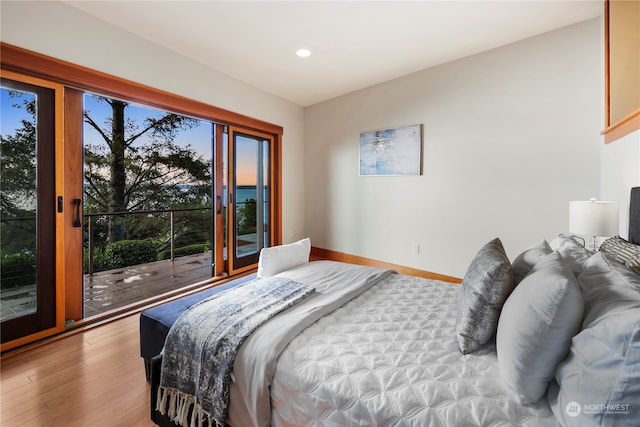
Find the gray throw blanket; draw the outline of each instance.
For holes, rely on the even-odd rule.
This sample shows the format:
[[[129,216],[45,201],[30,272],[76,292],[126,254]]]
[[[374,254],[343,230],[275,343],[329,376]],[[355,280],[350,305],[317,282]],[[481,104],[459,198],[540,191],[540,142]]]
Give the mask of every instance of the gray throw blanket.
[[[191,416],[191,426],[224,426],[228,411],[229,383],[237,350],[248,336],[264,322],[314,292],[314,288],[288,279],[273,277],[268,277],[251,281],[215,295],[193,306],[179,317],[168,333],[163,351],[160,386],[156,405],[161,414],[166,414],[175,422],[186,427]]]

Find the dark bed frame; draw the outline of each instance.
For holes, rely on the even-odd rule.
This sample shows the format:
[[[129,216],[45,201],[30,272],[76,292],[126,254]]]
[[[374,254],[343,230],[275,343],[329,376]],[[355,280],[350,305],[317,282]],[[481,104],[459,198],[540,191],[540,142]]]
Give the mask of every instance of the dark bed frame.
[[[629,217],[629,229],[628,242],[635,244],[640,245],[640,187],[633,187],[631,190],[630,200]]]

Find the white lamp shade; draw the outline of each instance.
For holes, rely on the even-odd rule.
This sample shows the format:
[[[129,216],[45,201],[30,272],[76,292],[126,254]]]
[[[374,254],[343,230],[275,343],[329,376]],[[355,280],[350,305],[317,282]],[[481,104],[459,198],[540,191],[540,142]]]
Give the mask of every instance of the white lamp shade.
[[[569,208],[569,231],[574,234],[592,236],[607,237],[617,235],[619,231],[619,206],[618,202],[600,201],[593,199],[589,201],[571,201]]]

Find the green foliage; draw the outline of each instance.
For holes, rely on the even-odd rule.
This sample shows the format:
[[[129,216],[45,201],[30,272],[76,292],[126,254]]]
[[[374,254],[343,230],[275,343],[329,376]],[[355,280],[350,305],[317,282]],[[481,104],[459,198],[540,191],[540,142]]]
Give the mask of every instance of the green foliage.
[[[35,202],[36,186],[36,138],[35,95],[22,92],[9,90],[8,96],[17,102],[11,105],[12,112],[23,117],[20,121],[21,127],[14,129],[2,129],[12,133],[0,136],[0,205],[3,220],[0,229],[0,238],[2,255],[30,253],[36,250],[36,206]]]
[[[211,242],[211,161],[205,159],[189,145],[182,145],[176,139],[181,132],[200,126],[200,121],[166,112],[149,111],[149,117],[143,120],[127,113],[129,104],[96,96],[97,101],[110,105],[113,114],[83,112],[86,129],[95,131],[93,139],[87,139],[84,153],[85,171],[85,195],[83,207],[85,213],[124,211],[132,215],[96,216],[92,218],[93,272],[154,261],[157,257],[157,251],[168,247],[170,232],[169,213],[133,214],[137,211],[147,211],[203,207],[209,210],[175,213],[174,231],[175,245],[190,253],[204,252]],[[0,135],[0,202],[3,219],[0,234],[2,265],[2,285],[18,286],[24,282],[35,283],[35,279],[12,273],[13,269],[21,270],[19,264],[34,255],[24,255],[35,251],[36,245],[35,196],[36,192],[36,142],[35,97],[28,97],[16,91],[8,94],[17,100],[13,108],[22,110],[24,119],[6,135]],[[88,223],[86,219],[84,238],[84,268],[88,274]],[[124,173],[124,184],[114,181],[114,166]]]
[[[11,108],[25,111],[30,119],[21,119],[22,128],[12,129],[13,134],[0,136],[0,186],[2,190],[0,198],[3,211],[23,210],[18,206],[24,206],[26,200],[31,200],[35,194],[36,184],[36,129],[35,106],[35,97],[21,92],[9,91],[9,97],[21,99],[22,103],[13,104]]]
[[[104,253],[109,269],[113,269],[152,262],[156,260],[157,255],[155,246],[151,242],[142,240],[124,240],[112,243],[106,246]]]
[[[0,261],[0,271],[2,271],[1,280],[1,290],[24,286],[33,285],[36,283],[36,258],[34,254],[30,253],[16,253],[3,256]]]
[[[237,222],[238,226],[237,229],[238,234],[248,234],[256,232],[257,212],[257,204],[255,199],[252,198],[247,200],[238,208],[237,217]]]
[[[86,127],[85,135],[91,142],[85,143],[85,212],[122,212],[166,210],[180,206],[192,206],[203,201],[210,202],[211,162],[205,160],[190,145],[182,146],[176,142],[176,137],[183,131],[189,130],[200,125],[198,120],[166,112],[147,110],[149,117],[143,120],[136,120],[136,114],[128,114],[129,104],[121,101],[95,96],[96,102],[109,104],[112,111],[111,117],[104,118],[92,117],[90,111],[85,111],[84,116]],[[129,231],[129,221],[123,217],[109,216],[107,220],[107,242],[114,242],[131,238],[142,239]],[[97,139],[86,135],[95,135]]]
[[[96,247],[95,246],[93,256],[93,273],[97,272],[109,270],[109,262],[105,254],[104,248]],[[85,247],[83,255],[83,274],[89,274],[89,250]]]
[[[174,253],[175,257],[178,257],[203,253],[207,252],[211,250],[210,244],[204,243],[206,244],[195,244],[174,249]],[[170,259],[171,255],[170,248],[162,251],[158,253],[157,260],[165,260]]]

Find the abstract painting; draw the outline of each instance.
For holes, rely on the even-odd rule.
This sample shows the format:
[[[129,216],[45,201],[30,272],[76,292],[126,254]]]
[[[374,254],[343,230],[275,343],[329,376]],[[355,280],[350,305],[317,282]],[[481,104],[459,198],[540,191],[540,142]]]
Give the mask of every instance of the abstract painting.
[[[394,176],[421,175],[422,124],[403,127],[365,132],[360,134],[360,176]]]

